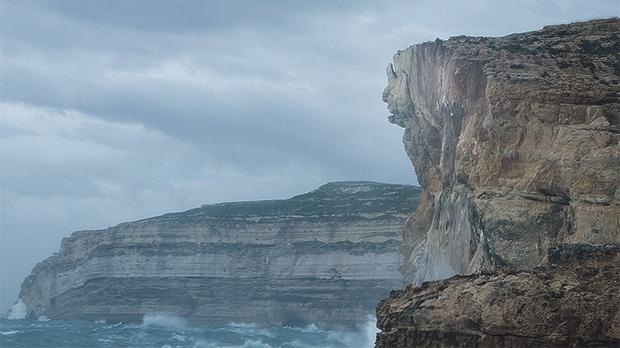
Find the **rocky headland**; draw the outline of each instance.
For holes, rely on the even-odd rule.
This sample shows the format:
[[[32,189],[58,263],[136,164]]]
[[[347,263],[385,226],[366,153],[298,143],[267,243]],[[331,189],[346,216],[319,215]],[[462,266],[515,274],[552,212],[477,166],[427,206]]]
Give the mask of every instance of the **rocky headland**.
[[[388,85],[383,96],[391,113],[390,121],[406,129],[403,141],[423,189],[417,210],[409,219],[403,238],[404,264],[402,270],[407,282],[413,284],[405,290],[395,292],[377,308],[380,332],[376,347],[451,346],[523,347],[528,346],[603,346],[620,344],[619,320],[618,245],[620,238],[620,20],[615,18],[546,27],[541,30],[499,37],[458,37],[419,44],[397,52],[387,69]]]
[[[30,318],[105,320],[133,322],[140,321],[145,314],[165,314],[181,316],[191,321],[218,323],[241,322],[276,325],[299,325],[307,323],[352,324],[367,320],[367,316],[373,314],[376,303],[393,289],[403,285],[399,268],[403,260],[399,250],[405,218],[417,205],[420,189],[413,186],[384,184],[369,182],[336,182],[327,184],[311,192],[283,200],[222,203],[122,224],[102,230],[76,232],[62,241],[59,252],[36,265],[21,287],[20,300]]]
[[[620,248],[616,245],[599,246],[574,244],[550,248],[546,264],[531,271],[502,270],[487,274],[453,277],[447,280],[428,282],[420,286],[410,286],[402,291],[394,291],[386,301],[381,302],[378,308],[379,325],[383,330],[377,341],[377,347],[578,347],[588,346],[613,347],[620,343],[620,295]]]

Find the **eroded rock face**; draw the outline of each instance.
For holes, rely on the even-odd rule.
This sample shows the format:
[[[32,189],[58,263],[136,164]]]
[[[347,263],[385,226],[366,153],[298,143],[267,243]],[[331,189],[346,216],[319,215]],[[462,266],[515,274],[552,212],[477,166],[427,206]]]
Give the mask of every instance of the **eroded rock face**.
[[[545,261],[548,248],[565,243],[620,243],[620,148],[618,144],[620,129],[620,20],[615,18],[547,27],[542,30],[496,38],[474,37],[458,37],[415,45],[397,53],[387,70],[389,84],[383,96],[391,113],[390,121],[405,128],[404,144],[424,191],[418,209],[410,219],[403,243],[405,262],[403,270],[407,281],[417,284],[427,280],[442,279],[454,275],[489,271],[499,266],[509,266],[524,270],[531,269]]]
[[[62,241],[60,251],[37,265],[23,283],[20,297],[27,307],[29,318],[44,316],[53,319],[78,319],[124,321],[141,321],[143,314],[162,313],[182,316],[196,322],[251,322],[260,324],[351,323],[367,320],[379,300],[387,295],[390,289],[402,286],[400,243],[406,216],[417,204],[420,190],[416,187],[365,182],[328,183],[314,191],[285,200],[223,203],[123,224],[103,230],[76,232]]]
[[[491,274],[456,276],[447,280],[430,282],[418,287],[410,286],[402,291],[393,291],[388,299],[381,302],[378,308],[378,325],[383,331],[378,335],[376,348],[443,347],[583,347],[589,346],[616,347],[620,345],[620,261],[620,247],[616,245],[574,245],[551,248],[548,255],[548,264],[531,271],[501,271]]]

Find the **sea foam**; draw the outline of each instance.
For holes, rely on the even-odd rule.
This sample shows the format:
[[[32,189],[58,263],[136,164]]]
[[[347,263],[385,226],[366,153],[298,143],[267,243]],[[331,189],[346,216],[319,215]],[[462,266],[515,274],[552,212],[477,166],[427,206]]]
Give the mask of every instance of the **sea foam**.
[[[27,314],[27,307],[25,303],[23,302],[21,298],[12,306],[7,316],[7,319],[14,320],[21,319],[25,319],[25,318]]]
[[[187,328],[187,321],[180,317],[172,315],[166,314],[144,314],[142,326],[155,326],[167,328],[171,329],[184,330]]]
[[[195,325],[177,316],[159,313],[145,315],[141,325],[129,325],[118,323],[109,325],[104,322],[72,321],[67,320],[43,322],[32,320],[14,320],[0,319],[0,346],[43,347],[58,347],[73,346],[78,335],[81,346],[97,348],[113,347],[134,347],[139,346],[160,348],[164,347],[179,348],[274,348],[279,347],[302,348],[364,348],[373,346],[376,331],[374,318],[369,318],[367,323],[356,328],[331,329],[312,324],[305,327],[290,327],[275,325],[266,327],[250,324],[234,324],[221,326]]]
[[[338,342],[339,346],[366,348],[371,348],[375,346],[376,334],[379,331],[376,326],[376,319],[372,316],[368,316],[367,321],[362,325],[358,327],[359,330],[355,332],[348,332],[330,331],[328,335],[330,341],[334,342]]]

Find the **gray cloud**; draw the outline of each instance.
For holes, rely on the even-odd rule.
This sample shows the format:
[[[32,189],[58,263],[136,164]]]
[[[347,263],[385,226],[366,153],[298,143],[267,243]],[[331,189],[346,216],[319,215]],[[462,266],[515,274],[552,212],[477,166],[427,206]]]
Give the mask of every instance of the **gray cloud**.
[[[2,208],[0,214],[0,310],[4,310],[16,297],[19,283],[33,265],[57,249],[61,238],[78,229],[106,227],[120,222],[218,201],[285,197],[308,190],[330,180],[361,179],[415,184],[415,175],[401,147],[401,130],[387,123],[380,96],[385,83],[384,68],[395,51],[414,43],[452,35],[496,35],[535,29],[544,25],[620,14],[616,1],[497,1],[485,0],[441,2],[429,1],[148,1],[0,1],[0,142],[0,183]]]

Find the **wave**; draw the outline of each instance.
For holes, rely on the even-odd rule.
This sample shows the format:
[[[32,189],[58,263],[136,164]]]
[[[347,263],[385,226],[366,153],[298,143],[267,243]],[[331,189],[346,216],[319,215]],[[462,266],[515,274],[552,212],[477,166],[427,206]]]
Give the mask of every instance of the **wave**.
[[[369,348],[374,345],[376,330],[374,318],[369,317],[367,322],[354,329],[352,328],[330,329],[313,324],[303,327],[273,326],[259,326],[254,324],[236,323],[220,326],[194,325],[185,319],[178,316],[161,313],[145,314],[141,324],[131,325],[120,323],[112,324],[101,322],[52,320],[47,322],[42,322],[35,320],[12,320],[0,319],[0,346],[75,346],[77,336],[81,345],[95,348],[112,347],[131,347],[142,346],[147,347],[196,348],[274,348],[278,347],[295,348]]]
[[[275,348],[270,345],[259,340],[246,340],[243,344],[239,345],[226,345],[224,346],[220,344],[204,341],[200,341],[196,342],[193,348]]]
[[[188,328],[187,321],[183,318],[178,316],[167,314],[160,313],[158,314],[145,314],[143,317],[142,326],[144,327],[153,326],[166,328],[176,330],[185,330]]]
[[[10,330],[12,331],[0,332],[0,333],[2,336],[13,335],[19,333],[19,331],[15,330]]]
[[[322,330],[314,324],[310,324],[301,329],[302,332],[314,333],[324,331]]]
[[[233,322],[227,325],[230,327],[241,328],[257,328],[258,326],[258,325],[253,323],[237,322]]]
[[[375,345],[376,335],[379,331],[376,326],[376,318],[372,316],[368,316],[366,321],[363,325],[359,326],[357,331],[350,332],[332,331],[328,332],[328,340],[339,343],[346,347],[373,348]]]
[[[7,316],[7,319],[12,320],[14,320],[25,319],[27,314],[27,307],[26,305],[20,297],[17,302],[12,306]]]

